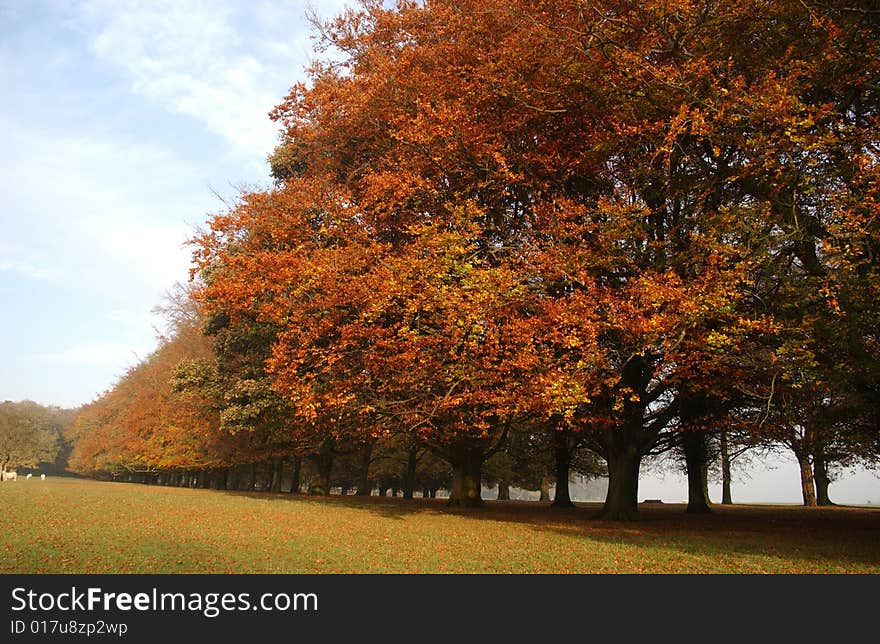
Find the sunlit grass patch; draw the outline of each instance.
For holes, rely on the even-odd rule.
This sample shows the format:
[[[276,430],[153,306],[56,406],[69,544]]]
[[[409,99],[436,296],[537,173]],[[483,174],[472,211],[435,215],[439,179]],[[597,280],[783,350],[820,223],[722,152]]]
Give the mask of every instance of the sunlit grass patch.
[[[689,516],[677,505],[646,508],[640,522],[620,524],[596,520],[597,504],[559,512],[527,502],[487,503],[484,508],[468,511],[447,509],[442,501],[344,497],[317,498],[161,487],[58,478],[45,481],[22,481],[0,484],[0,506],[4,511],[4,527],[0,541],[0,573],[22,573],[880,573],[880,511],[861,508],[812,509],[772,506],[719,506],[711,516]]]

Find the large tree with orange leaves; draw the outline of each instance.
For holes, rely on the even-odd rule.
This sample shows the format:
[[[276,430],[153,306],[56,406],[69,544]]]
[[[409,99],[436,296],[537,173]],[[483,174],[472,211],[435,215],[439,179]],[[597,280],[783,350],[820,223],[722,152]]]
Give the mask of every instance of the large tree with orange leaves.
[[[479,502],[479,468],[518,419],[543,422],[549,431],[581,432],[607,460],[610,482],[604,514],[611,518],[634,518],[641,457],[711,423],[709,400],[734,399],[730,389],[750,364],[772,359],[788,320],[766,297],[808,275],[811,290],[784,289],[800,303],[819,292],[824,309],[806,321],[832,320],[844,291],[857,314],[847,348],[865,357],[853,373],[864,381],[876,364],[876,341],[867,311],[877,234],[873,180],[876,173],[876,33],[869,12],[819,3],[725,2],[400,2],[391,9],[371,1],[320,27],[326,42],[342,55],[313,67],[310,86],[298,85],[275,111],[284,139],[270,160],[279,185],[268,192],[248,194],[195,242],[207,310],[272,324],[279,330],[266,369],[301,421],[328,438],[413,431],[455,468],[454,500],[465,504]]]

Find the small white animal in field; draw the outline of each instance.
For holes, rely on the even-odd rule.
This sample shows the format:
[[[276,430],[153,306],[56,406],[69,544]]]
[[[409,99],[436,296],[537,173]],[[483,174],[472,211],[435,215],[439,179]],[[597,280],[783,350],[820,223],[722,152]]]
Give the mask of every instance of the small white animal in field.
[[[26,477],[26,479],[28,479],[32,478],[32,474],[30,473],[28,473]]]
[[[41,480],[45,480],[46,479],[46,475],[45,474],[41,474],[40,476]]]

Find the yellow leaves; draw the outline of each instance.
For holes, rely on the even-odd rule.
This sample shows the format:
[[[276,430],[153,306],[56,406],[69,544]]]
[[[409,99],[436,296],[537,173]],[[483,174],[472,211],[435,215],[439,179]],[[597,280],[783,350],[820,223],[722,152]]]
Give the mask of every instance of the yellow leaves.
[[[712,330],[708,333],[705,340],[706,344],[710,349],[718,351],[724,351],[730,349],[733,345],[733,340],[731,337],[724,333]]]
[[[579,347],[583,344],[581,340],[577,335],[569,334],[564,338],[563,343],[564,348],[574,348]]]

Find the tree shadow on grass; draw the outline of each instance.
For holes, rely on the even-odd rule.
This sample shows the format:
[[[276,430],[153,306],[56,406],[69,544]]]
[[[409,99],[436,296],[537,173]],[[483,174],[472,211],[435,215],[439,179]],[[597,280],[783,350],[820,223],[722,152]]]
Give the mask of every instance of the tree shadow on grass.
[[[265,501],[279,502],[304,503],[317,506],[336,507],[344,507],[356,510],[367,511],[374,513],[384,518],[401,519],[409,515],[420,513],[436,513],[450,511],[447,505],[447,499],[426,499],[422,498],[408,499],[397,497],[364,496],[348,495],[317,495],[236,491],[221,491],[225,494],[250,498]]]
[[[755,557],[771,564],[777,559],[781,570],[796,572],[803,569],[815,571],[826,564],[833,569],[880,567],[880,508],[845,507],[809,508],[795,506],[715,505],[709,515],[688,515],[684,504],[640,504],[640,520],[629,522],[612,522],[599,519],[602,503],[576,503],[574,508],[559,509],[533,501],[487,501],[478,508],[448,507],[446,499],[403,499],[398,497],[316,496],[229,491],[224,493],[273,502],[294,502],[329,508],[340,507],[373,514],[384,519],[404,520],[410,516],[425,514],[451,515],[474,521],[513,523],[538,531],[550,531],[572,539],[643,549],[645,553],[667,552],[673,555],[699,559],[725,557],[733,570],[737,561]],[[744,567],[744,572],[761,569],[756,560]],[[670,567],[666,572],[689,572]]]

